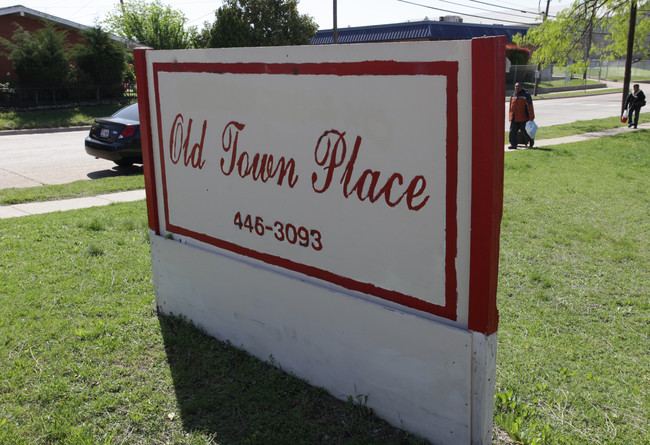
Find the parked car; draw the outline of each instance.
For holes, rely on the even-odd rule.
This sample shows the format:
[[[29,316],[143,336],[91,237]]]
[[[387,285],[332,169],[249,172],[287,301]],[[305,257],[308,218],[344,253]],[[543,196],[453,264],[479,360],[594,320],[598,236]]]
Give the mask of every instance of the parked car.
[[[88,154],[97,158],[109,160],[120,166],[130,166],[135,163],[142,163],[142,154],[138,103],[122,108],[109,117],[97,118],[93,124],[89,134],[85,139],[85,149]]]

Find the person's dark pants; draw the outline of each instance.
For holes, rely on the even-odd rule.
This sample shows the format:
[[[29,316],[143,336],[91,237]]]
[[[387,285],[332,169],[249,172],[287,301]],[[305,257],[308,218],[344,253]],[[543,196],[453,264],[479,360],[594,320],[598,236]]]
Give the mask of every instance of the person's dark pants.
[[[640,112],[641,107],[631,107],[629,111],[629,115],[628,117],[629,121],[629,125],[627,126],[632,126],[632,124],[635,128],[637,127],[639,118]],[[634,116],[634,119],[631,118]]]
[[[525,130],[526,121],[520,122],[511,121],[510,124],[509,138],[510,146],[515,147],[518,145],[518,133],[521,129],[526,137],[526,143],[530,142],[531,138],[530,138]]]

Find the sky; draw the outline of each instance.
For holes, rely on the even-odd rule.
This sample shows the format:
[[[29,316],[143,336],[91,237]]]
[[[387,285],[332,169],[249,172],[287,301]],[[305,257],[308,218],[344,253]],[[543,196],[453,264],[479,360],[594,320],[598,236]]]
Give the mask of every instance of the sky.
[[[550,1],[549,15],[552,16],[559,11],[570,6],[572,0],[387,0],[337,0],[337,28],[395,23],[428,19],[437,21],[441,16],[460,15],[464,22],[489,24],[496,23],[511,25],[533,23],[540,12],[544,12],[548,1]],[[0,7],[20,5],[88,26],[99,24],[119,5],[119,0],[0,0]],[[188,20],[187,25],[202,28],[205,21],[213,22],[215,10],[222,5],[222,0],[161,0],[161,2],[183,12]],[[314,18],[320,29],[331,29],[333,25],[333,0],[299,0],[298,11]]]

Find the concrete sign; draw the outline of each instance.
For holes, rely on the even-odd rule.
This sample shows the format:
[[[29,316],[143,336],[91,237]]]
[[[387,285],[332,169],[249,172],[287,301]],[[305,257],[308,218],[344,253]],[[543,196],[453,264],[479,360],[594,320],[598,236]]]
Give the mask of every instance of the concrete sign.
[[[389,421],[442,443],[481,443],[490,434],[496,346],[496,272],[501,201],[503,141],[503,38],[454,42],[173,51],[136,50],[136,57],[156,298],[162,312],[185,315],[217,338],[228,340],[265,360],[272,354],[279,365],[342,398],[361,390],[368,394],[368,404]]]

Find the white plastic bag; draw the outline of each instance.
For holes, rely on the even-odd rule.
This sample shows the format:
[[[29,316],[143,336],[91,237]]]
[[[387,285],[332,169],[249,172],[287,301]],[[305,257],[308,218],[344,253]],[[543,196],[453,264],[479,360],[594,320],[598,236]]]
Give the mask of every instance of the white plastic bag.
[[[525,127],[526,132],[531,139],[535,139],[536,133],[538,128],[537,124],[533,121],[527,121]]]
[[[627,122],[628,114],[628,109],[626,108],[623,112],[621,119],[622,124]]]

